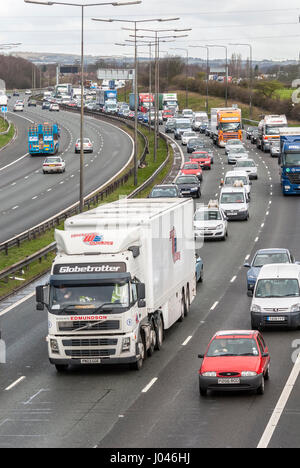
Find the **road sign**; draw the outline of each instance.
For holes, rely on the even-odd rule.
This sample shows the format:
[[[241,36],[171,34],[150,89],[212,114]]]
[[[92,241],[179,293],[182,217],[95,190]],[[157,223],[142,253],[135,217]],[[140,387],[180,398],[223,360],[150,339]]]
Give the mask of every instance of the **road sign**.
[[[100,80],[134,80],[135,72],[135,70],[131,69],[98,69],[97,72],[97,78]]]
[[[8,111],[8,107],[6,106],[2,106],[1,109],[2,114],[3,113],[7,113]]]

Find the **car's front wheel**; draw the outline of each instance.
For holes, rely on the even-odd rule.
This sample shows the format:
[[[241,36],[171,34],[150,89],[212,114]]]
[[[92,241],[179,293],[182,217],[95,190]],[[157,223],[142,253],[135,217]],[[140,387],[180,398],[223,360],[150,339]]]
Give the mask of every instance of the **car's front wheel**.
[[[262,376],[261,385],[258,387],[257,392],[258,395],[263,395],[265,392],[265,380],[263,374]]]

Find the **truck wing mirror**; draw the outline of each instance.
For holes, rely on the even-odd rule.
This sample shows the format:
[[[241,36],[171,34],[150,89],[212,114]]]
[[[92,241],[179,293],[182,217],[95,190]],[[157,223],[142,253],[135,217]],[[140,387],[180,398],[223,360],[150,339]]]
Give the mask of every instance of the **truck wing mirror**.
[[[39,286],[37,287],[36,288],[36,299],[37,303],[39,303],[43,304],[44,302],[44,288],[43,286]]]
[[[145,300],[146,296],[145,284],[143,283],[137,283],[137,292],[138,300],[140,301]]]

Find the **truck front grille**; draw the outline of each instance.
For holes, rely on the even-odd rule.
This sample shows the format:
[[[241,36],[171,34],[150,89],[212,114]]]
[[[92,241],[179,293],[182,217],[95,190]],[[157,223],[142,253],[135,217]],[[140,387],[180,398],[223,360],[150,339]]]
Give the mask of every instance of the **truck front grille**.
[[[300,173],[296,173],[298,174],[290,174],[289,173],[288,178],[291,184],[295,184],[299,185],[300,183]]]
[[[72,358],[94,358],[105,357],[109,357],[116,354],[116,350],[114,349],[108,349],[104,350],[66,350],[65,352],[66,356],[68,356]]]
[[[111,346],[116,346],[118,341],[116,340],[118,339],[108,339],[102,338],[100,339],[81,339],[63,340],[62,342],[64,347],[79,347],[77,348],[86,347],[90,347]]]
[[[93,321],[66,322],[61,322],[57,325],[60,332],[70,332],[75,331],[81,328],[86,327],[84,330],[85,334],[87,332],[93,333],[94,331],[98,331],[119,330],[120,326],[120,320],[108,320],[103,322]]]

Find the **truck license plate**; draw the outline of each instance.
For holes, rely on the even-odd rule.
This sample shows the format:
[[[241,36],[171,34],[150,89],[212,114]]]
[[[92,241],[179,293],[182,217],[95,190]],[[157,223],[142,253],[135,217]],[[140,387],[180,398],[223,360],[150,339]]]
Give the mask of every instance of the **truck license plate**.
[[[81,359],[81,364],[101,364],[101,359]]]
[[[268,321],[271,322],[283,322],[287,319],[284,317],[278,317],[280,316],[276,317],[275,316],[273,317],[268,317]]]

